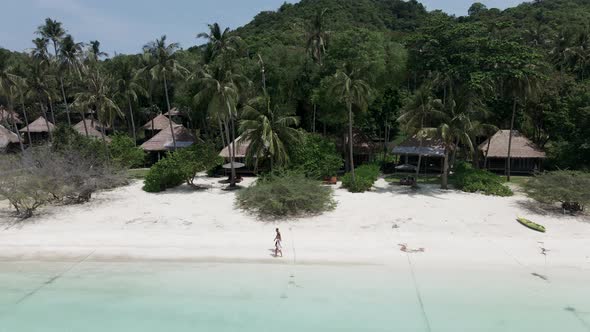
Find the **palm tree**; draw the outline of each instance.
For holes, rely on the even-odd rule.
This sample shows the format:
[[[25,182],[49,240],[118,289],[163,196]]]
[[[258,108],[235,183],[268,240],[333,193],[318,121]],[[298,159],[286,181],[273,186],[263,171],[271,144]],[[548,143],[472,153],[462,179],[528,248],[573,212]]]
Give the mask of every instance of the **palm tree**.
[[[108,53],[101,51],[100,48],[101,43],[97,40],[93,40],[95,41],[90,41],[89,44],[87,52],[87,59],[91,62],[96,62],[100,60],[100,58],[109,56],[108,55]]]
[[[10,72],[10,69],[7,64],[6,58],[2,57],[0,59],[0,92],[4,94],[7,98],[8,102],[8,112],[14,112],[13,103],[14,99],[18,92],[17,85],[18,77]],[[11,120],[14,131],[18,137],[19,142],[20,146],[22,152],[24,152],[24,147],[20,133],[19,133],[13,113],[11,113]]]
[[[311,21],[308,27],[307,35],[306,48],[308,52],[311,56],[314,61],[319,64],[320,68],[323,64],[323,56],[326,52],[327,37],[327,33],[324,28],[324,17],[328,9],[323,9],[318,11]]]
[[[370,93],[370,87],[364,80],[356,78],[359,72],[358,70],[353,70],[348,74],[340,69],[334,76],[329,89],[329,94],[333,96],[342,103],[346,105],[348,112],[348,133],[349,147],[350,169],[353,181],[355,181],[353,149],[354,143],[353,130],[353,106],[355,106],[362,111],[365,111],[368,107],[368,100]]]
[[[180,65],[176,59],[175,52],[179,49],[180,45],[177,43],[166,44],[166,37],[165,35],[160,38],[145,45],[144,48],[144,55],[151,60],[149,65],[143,70],[148,70],[151,76],[155,80],[162,80],[164,86],[164,90],[166,98],[168,112],[170,113],[171,107],[168,88],[168,79],[172,79],[176,77],[184,77],[189,73],[186,69]],[[172,135],[173,145],[174,151],[177,148],[171,116],[168,116],[170,124],[170,128]]]
[[[229,61],[229,57],[224,56],[227,55],[231,56],[238,52],[243,42],[240,36],[230,35],[230,27],[222,31],[222,30],[218,23],[208,24],[209,32],[205,32],[197,34],[197,38],[201,38],[206,39],[208,43],[208,47],[205,62],[209,63],[219,56],[224,57]]]
[[[19,95],[24,121],[25,119],[25,125],[28,129],[29,123],[26,107],[25,104],[25,98],[28,88],[26,79],[23,77],[19,77],[17,81],[16,79],[16,84]],[[32,144],[31,133],[27,130],[28,144],[30,148]]]
[[[65,107],[68,121],[68,125],[71,125],[70,113],[68,104],[64,85],[63,72],[67,70],[71,70],[73,69],[79,72],[79,56],[82,50],[82,43],[75,43],[71,35],[68,35],[63,38],[59,52],[58,63],[58,74],[60,82],[62,97]]]
[[[256,170],[261,160],[269,159],[272,170],[273,166],[283,166],[287,164],[289,159],[288,146],[295,146],[301,141],[301,133],[292,127],[299,125],[299,118],[295,116],[285,115],[286,110],[276,106],[272,107],[270,97],[266,95],[250,100],[242,109],[240,125],[240,130],[243,141],[250,141],[250,145],[247,153],[247,162],[254,165]]]
[[[244,79],[239,75],[233,74],[230,72],[224,72],[219,68],[211,69],[210,67],[206,67],[200,74],[199,83],[202,87],[201,91],[194,96],[194,99],[197,104],[207,104],[209,114],[217,118],[223,138],[223,133],[225,130],[225,138],[228,145],[232,145],[230,149],[230,164],[231,168],[230,187],[235,187],[235,179],[236,175],[235,170],[235,120],[237,116],[237,106],[239,99],[240,83]]]
[[[49,40],[46,38],[37,38],[31,41],[35,44],[35,47],[31,50],[31,54],[32,58],[38,61],[43,62],[48,62],[49,60],[49,54],[47,49]]]
[[[398,120],[404,127],[406,132],[411,135],[416,135],[419,140],[419,150],[421,150],[426,133],[424,130],[426,122],[432,116],[440,113],[444,107],[442,100],[433,98],[431,89],[432,87],[430,83],[426,83],[415,92],[415,93],[409,104],[405,106]],[[422,154],[419,152],[418,159],[418,163],[416,171],[416,177],[418,177],[421,168]]]
[[[539,87],[539,81],[532,70],[534,68],[526,68],[526,71],[514,71],[512,75],[506,77],[503,83],[504,87],[512,98],[513,102],[512,113],[510,125],[509,140],[507,158],[506,169],[507,181],[511,182],[511,153],[513,134],[518,104],[520,100],[524,104],[527,98],[535,94]]]
[[[584,80],[586,76],[586,71],[590,62],[590,28],[584,26],[583,30],[577,33],[573,42],[573,46],[570,47],[565,50],[566,60],[570,63],[574,70],[579,72],[581,80]]]
[[[138,101],[138,95],[147,95],[147,91],[143,88],[139,82],[139,78],[135,69],[132,63],[128,61],[123,61],[117,71],[118,77],[116,80],[117,91],[116,95],[124,99],[128,105],[129,113],[131,124],[131,129],[133,134],[134,142],[137,142],[134,114],[132,105],[132,101]]]
[[[105,127],[113,124],[115,117],[124,117],[123,113],[113,100],[114,92],[110,89],[113,85],[110,77],[105,75],[100,75],[99,70],[87,70],[84,80],[86,83],[86,87],[85,91],[77,93],[74,104],[82,109],[86,109],[93,108],[96,112],[101,129],[101,136],[105,150],[105,154],[108,160],[108,149],[106,140]]]
[[[443,112],[436,112],[434,117],[439,119],[439,126],[436,128],[424,129],[424,135],[432,137],[437,136],[441,138],[445,149],[444,164],[441,185],[441,189],[448,189],[448,183],[450,151],[456,151],[460,143],[467,147],[471,152],[474,149],[469,130],[473,127],[472,126],[469,113],[459,111],[454,107],[446,107]]]
[[[27,85],[29,88],[27,95],[30,99],[37,100],[47,127],[50,141],[52,140],[52,134],[49,128],[48,116],[46,107],[49,102],[51,105],[51,96],[52,92],[49,82],[49,75],[47,66],[41,61],[32,59],[28,71],[30,76],[27,79]]]
[[[62,27],[62,23],[57,21],[50,18],[46,18],[44,25],[39,26],[36,33],[44,38],[52,41],[54,48],[54,54],[56,59],[58,56],[58,49],[59,49],[58,45],[63,38],[66,32]]]

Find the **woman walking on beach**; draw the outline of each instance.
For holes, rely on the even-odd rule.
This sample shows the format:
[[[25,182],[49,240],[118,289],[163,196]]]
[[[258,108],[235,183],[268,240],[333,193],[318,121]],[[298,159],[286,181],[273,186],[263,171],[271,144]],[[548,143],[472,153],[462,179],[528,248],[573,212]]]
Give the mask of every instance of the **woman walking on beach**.
[[[275,243],[275,257],[278,257],[279,252],[281,257],[283,256],[282,251],[282,247],[281,243],[282,239],[281,232],[280,234],[279,228],[276,228],[276,235],[274,239]]]

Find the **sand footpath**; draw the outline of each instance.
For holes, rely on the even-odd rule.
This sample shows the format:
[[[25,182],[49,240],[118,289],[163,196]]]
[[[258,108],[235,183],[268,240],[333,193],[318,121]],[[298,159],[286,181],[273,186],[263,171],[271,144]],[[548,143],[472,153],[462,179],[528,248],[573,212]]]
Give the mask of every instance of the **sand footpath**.
[[[253,261],[275,263],[326,264],[404,264],[410,254],[418,264],[434,268],[489,267],[545,268],[556,267],[590,273],[590,220],[584,216],[575,217],[537,210],[530,200],[520,195],[508,198],[490,197],[453,191],[442,191],[433,186],[423,186],[419,191],[390,185],[380,179],[373,192],[353,195],[342,189],[335,189],[336,209],[320,216],[276,222],[261,221],[234,207],[235,192],[223,191],[217,179],[201,178],[198,182],[211,188],[195,192],[185,186],[159,194],[143,193],[140,181],[115,190],[99,193],[86,205],[44,208],[36,217],[19,224],[10,217],[8,204],[0,201],[0,260],[10,261],[29,260],[122,260]],[[280,259],[271,256],[275,226],[283,232],[284,257]],[[516,216],[523,216],[543,225],[549,230],[544,234],[532,231],[515,222]],[[247,178],[245,186],[254,181]]]

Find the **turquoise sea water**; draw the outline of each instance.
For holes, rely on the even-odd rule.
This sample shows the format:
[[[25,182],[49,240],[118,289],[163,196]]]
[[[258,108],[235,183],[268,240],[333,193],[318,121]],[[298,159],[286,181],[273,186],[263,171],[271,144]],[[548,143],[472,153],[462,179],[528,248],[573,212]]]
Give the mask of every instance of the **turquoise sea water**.
[[[0,262],[0,332],[67,331],[123,331],[127,332],[170,331],[405,331],[568,331],[590,331],[590,290],[585,272],[554,271],[544,280],[525,271],[485,270],[446,270],[418,266],[414,268],[390,266],[191,263],[124,263],[102,262],[66,263]]]

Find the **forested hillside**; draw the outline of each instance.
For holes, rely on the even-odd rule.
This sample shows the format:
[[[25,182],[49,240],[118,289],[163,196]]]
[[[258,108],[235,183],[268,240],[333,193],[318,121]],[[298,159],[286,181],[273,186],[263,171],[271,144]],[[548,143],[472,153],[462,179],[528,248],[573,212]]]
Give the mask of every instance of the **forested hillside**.
[[[590,2],[582,0],[556,0],[536,1],[502,11],[475,3],[466,17],[454,17],[439,11],[428,12],[418,1],[384,0],[304,0],[296,4],[284,4],[275,11],[259,13],[250,24],[228,33],[215,25],[203,35],[205,44],[179,51],[166,40],[161,40],[135,55],[103,55],[99,43],[79,44],[74,41],[75,32],[60,26],[61,32],[37,36],[29,54],[0,51],[1,103],[33,118],[52,109],[57,123],[66,123],[70,113],[78,114],[81,108],[98,106],[84,101],[84,92],[90,89],[88,75],[100,71],[99,83],[110,88],[102,90],[120,110],[97,110],[101,120],[121,131],[130,131],[168,108],[165,92],[169,92],[170,103],[190,115],[192,128],[204,139],[223,144],[228,127],[219,120],[239,121],[244,109],[256,97],[266,97],[271,116],[297,115],[302,129],[340,138],[349,133],[349,107],[353,112],[353,127],[376,139],[393,140],[397,137],[423,132],[425,128],[445,128],[449,147],[460,146],[468,159],[471,147],[497,129],[518,129],[549,152],[551,168],[590,168]],[[168,91],[163,89],[163,72],[153,70],[159,54],[176,61],[167,78]],[[340,80],[368,87],[365,95],[338,90]],[[227,105],[230,119],[219,119]]]

